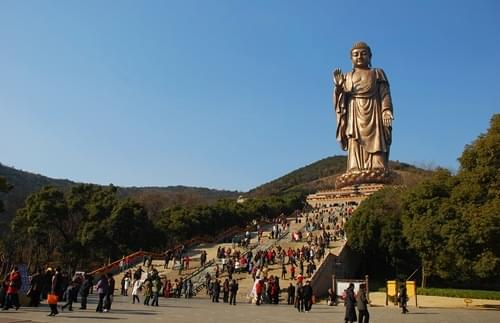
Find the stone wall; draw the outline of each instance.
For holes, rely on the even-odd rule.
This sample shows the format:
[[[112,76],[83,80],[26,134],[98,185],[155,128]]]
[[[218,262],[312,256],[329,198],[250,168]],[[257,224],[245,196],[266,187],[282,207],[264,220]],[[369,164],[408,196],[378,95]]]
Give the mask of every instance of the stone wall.
[[[328,289],[332,287],[333,280],[332,279],[334,274],[339,279],[345,279],[349,278],[354,279],[364,279],[364,273],[360,273],[361,263],[361,256],[346,245],[344,245],[338,255],[329,253],[311,278],[311,285],[313,288],[314,293],[316,297],[323,297],[327,295]]]

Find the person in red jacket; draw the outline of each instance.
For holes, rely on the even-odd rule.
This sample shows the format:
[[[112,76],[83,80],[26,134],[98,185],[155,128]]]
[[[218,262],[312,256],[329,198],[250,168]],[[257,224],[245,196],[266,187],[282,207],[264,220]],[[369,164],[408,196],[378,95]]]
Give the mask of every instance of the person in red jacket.
[[[264,286],[264,281],[260,279],[256,285],[256,292],[257,296],[256,305],[260,305],[261,304],[263,288]]]
[[[6,293],[6,299],[5,304],[2,310],[7,310],[14,306],[17,311],[20,306],[18,294],[18,290],[20,289],[21,285],[21,277],[18,271],[17,266],[15,266],[9,275],[8,280],[8,285]]]

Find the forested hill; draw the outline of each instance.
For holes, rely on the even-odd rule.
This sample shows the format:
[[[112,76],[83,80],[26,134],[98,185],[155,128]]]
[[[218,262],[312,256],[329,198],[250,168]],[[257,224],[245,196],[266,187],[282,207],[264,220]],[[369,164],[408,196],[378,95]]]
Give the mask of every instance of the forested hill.
[[[221,198],[236,198],[241,192],[194,187],[178,186],[170,186],[168,187],[140,187],[118,188],[118,195],[124,197],[129,197],[141,203],[149,210],[154,212],[166,207],[174,205],[186,206],[191,205],[212,203]],[[9,184],[14,188],[7,194],[0,193],[0,199],[4,202],[5,212],[0,213],[0,226],[5,225],[15,214],[16,210],[24,206],[25,199],[32,193],[39,191],[44,186],[49,185],[64,189],[69,189],[70,187],[79,183],[64,179],[56,179],[6,166],[0,163],[0,176],[4,177]]]
[[[237,191],[219,190],[200,187],[173,186],[167,187],[136,187],[118,188],[118,195],[124,197],[129,197],[145,206],[150,214],[158,214],[162,209],[173,206],[182,206],[187,207],[199,205],[204,205],[213,203],[220,199],[228,198],[235,199],[243,193]]]
[[[297,192],[306,194],[315,192],[319,190],[333,188],[336,176],[345,171],[346,156],[333,156],[318,161],[293,171],[283,176],[249,191],[245,196],[252,197],[262,197]],[[128,197],[144,205],[151,214],[159,214],[160,210],[173,206],[190,206],[210,204],[222,198],[237,198],[242,192],[183,186],[170,186],[168,187],[138,187],[118,188],[118,194],[122,197]],[[64,179],[56,179],[20,170],[0,164],[0,173],[14,188],[7,194],[0,193],[0,197],[4,202],[6,211],[0,214],[0,225],[8,223],[15,214],[16,210],[24,206],[25,199],[32,193],[39,191],[44,186],[50,185],[64,189],[68,189],[72,186],[80,183]],[[391,167],[400,173],[404,179],[404,183],[409,185],[420,181],[428,172],[410,165],[396,161],[391,163]]]
[[[341,173],[345,172],[347,160],[346,156],[333,156],[325,158],[306,166],[300,168],[270,182],[257,187],[249,191],[246,195],[253,197],[285,194],[290,192],[312,193],[324,189],[330,189],[335,187],[335,177]],[[418,182],[431,172],[398,161],[391,161],[389,166],[402,176],[403,183],[407,185],[411,185]]]
[[[0,176],[4,177],[6,180],[13,188],[8,194],[0,193],[0,197],[4,204],[5,211],[0,214],[0,227],[4,227],[10,220],[14,216],[17,209],[22,207],[28,195],[39,190],[43,187],[49,185],[61,188],[69,187],[77,183],[71,181],[62,179],[55,179],[40,175],[24,171],[18,170],[14,168],[6,166],[0,163]]]

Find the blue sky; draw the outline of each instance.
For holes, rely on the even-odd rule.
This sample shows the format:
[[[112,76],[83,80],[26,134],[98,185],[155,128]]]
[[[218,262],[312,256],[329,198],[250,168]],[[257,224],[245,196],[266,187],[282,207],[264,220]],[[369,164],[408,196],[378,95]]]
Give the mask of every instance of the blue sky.
[[[126,186],[153,186],[186,185],[245,191],[319,159],[343,153],[335,140],[335,117],[333,112],[331,72],[335,67],[350,70],[349,50],[355,41],[364,40],[371,46],[373,53],[372,65],[384,69],[390,81],[395,115],[391,159],[417,164],[458,168],[457,159],[465,146],[487,129],[491,115],[500,112],[499,52],[500,6],[498,1],[298,1],[291,0],[213,1],[7,1],[0,2],[0,163],[52,177],[85,182]]]

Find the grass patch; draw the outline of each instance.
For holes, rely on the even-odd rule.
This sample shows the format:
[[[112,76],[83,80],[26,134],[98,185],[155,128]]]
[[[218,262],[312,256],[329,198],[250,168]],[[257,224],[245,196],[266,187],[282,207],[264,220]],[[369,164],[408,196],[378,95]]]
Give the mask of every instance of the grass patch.
[[[417,295],[441,296],[446,297],[467,298],[482,299],[496,300],[500,300],[500,291],[476,290],[458,289],[436,288],[417,288]]]
[[[417,295],[438,296],[447,297],[464,298],[479,299],[500,300],[500,291],[478,290],[459,289],[439,288],[417,288]],[[386,292],[386,287],[381,287],[370,291],[374,291],[381,292]]]

